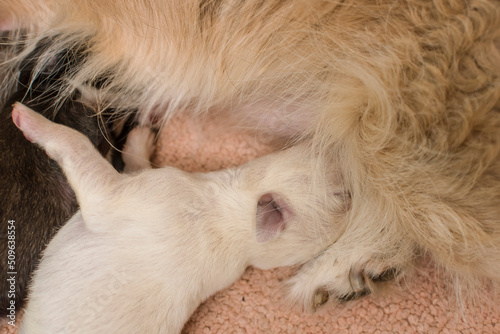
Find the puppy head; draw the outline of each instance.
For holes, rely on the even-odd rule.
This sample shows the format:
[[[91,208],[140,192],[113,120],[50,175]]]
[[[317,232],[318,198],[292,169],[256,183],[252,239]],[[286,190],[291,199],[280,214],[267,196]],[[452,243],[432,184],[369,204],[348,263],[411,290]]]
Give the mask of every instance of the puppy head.
[[[255,202],[255,227],[251,252],[251,264],[264,269],[279,266],[302,264],[320,253],[336,240],[344,228],[345,218],[350,205],[349,199],[339,177],[334,173],[329,174],[320,179],[312,178],[310,152],[307,147],[298,146],[254,161],[243,167],[243,172],[245,181],[244,186],[250,189]]]

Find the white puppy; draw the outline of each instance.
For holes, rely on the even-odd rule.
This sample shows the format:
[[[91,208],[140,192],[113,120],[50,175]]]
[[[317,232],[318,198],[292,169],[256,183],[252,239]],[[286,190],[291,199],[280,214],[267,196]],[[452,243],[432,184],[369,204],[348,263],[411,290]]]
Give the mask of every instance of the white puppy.
[[[264,268],[301,264],[318,255],[340,235],[348,205],[341,186],[330,183],[314,184],[304,171],[310,168],[311,157],[303,153],[309,151],[295,148],[277,153],[282,158],[264,157],[238,168],[206,174],[190,174],[173,168],[149,169],[133,175],[119,175],[84,136],[74,130],[51,122],[20,104],[15,104],[12,116],[15,123],[29,140],[42,146],[50,156],[60,164],[76,194],[81,209],[59,232],[49,245],[34,276],[20,333],[38,334],[89,333],[179,333],[192,313],[206,298],[235,281],[249,265]],[[318,192],[326,195],[314,197]]]

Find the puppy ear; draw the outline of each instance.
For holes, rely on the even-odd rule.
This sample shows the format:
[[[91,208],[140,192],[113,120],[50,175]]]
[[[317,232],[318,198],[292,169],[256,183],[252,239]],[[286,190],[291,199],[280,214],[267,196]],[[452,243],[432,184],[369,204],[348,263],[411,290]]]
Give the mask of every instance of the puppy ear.
[[[262,243],[270,241],[278,237],[281,232],[286,228],[290,213],[284,201],[275,194],[268,193],[261,196],[257,204],[256,227],[256,238],[259,243]]]

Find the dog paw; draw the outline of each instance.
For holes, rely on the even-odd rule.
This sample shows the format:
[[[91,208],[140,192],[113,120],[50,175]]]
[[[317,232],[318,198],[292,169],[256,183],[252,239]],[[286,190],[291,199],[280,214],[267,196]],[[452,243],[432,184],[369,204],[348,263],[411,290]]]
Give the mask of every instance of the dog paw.
[[[393,280],[398,276],[399,272],[397,269],[375,262],[357,262],[328,256],[327,253],[307,263],[288,281],[289,293],[289,297],[291,302],[298,305],[304,310],[311,311],[315,311],[329,301],[336,303],[344,303],[359,299],[370,294],[381,285]]]

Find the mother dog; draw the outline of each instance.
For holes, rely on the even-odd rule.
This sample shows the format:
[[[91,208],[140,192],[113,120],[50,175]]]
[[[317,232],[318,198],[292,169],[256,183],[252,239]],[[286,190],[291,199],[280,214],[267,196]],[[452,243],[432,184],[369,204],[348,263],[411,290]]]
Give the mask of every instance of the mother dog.
[[[60,50],[85,47],[85,56],[66,76],[66,89],[61,98],[77,89],[101,105],[126,110],[140,109],[142,116],[162,117],[165,122],[175,113],[214,113],[233,124],[293,142],[308,141],[321,160],[332,156],[340,157],[340,173],[351,200],[349,216],[341,234],[323,255],[307,263],[291,281],[292,296],[308,309],[332,296],[346,301],[374,290],[377,282],[409,271],[421,255],[429,255],[453,283],[459,298],[474,295],[480,284],[500,282],[500,115],[498,102],[500,95],[500,56],[495,45],[500,29],[500,3],[493,0],[346,0],[340,1],[304,0],[289,1],[273,0],[165,0],[139,1],[135,0],[75,1],[5,0],[0,7],[3,29],[11,32],[12,39],[26,45],[18,61],[46,37],[53,40],[39,60],[40,66]],[[313,164],[309,173],[318,182],[323,182],[327,173]]]

